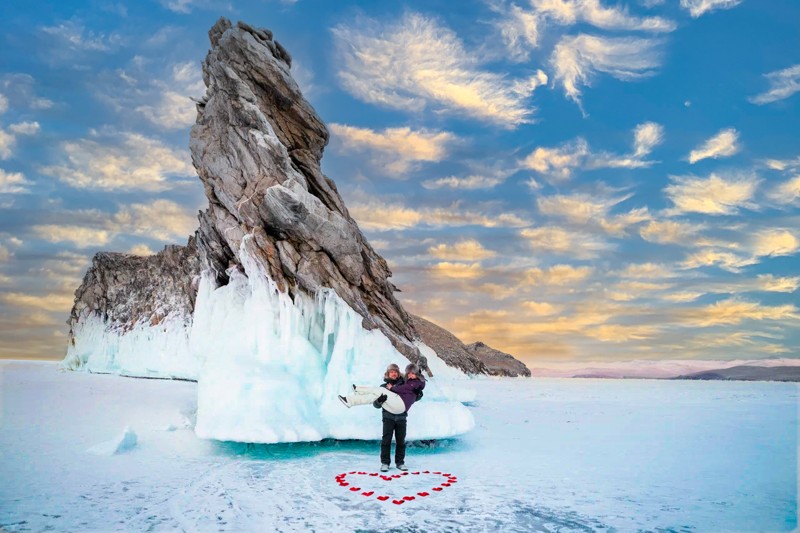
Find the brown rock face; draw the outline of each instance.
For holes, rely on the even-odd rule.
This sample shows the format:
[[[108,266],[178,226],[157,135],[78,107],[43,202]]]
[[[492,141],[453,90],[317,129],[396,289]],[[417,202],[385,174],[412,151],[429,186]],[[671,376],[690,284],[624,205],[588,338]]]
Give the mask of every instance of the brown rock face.
[[[477,342],[466,346],[466,350],[485,365],[490,375],[518,377],[519,376],[530,377],[532,372],[520,361],[509,354],[492,348],[481,342]]]
[[[429,321],[415,315],[410,315],[414,325],[424,343],[434,350],[441,359],[450,366],[456,367],[469,374],[487,374],[488,370],[485,365],[466,349],[465,344],[448,331]]]
[[[329,133],[309,103],[304,98],[290,73],[290,57],[268,30],[256,29],[240,22],[235,27],[222,17],[209,32],[212,48],[202,66],[207,93],[198,106],[197,124],[192,128],[190,145],[193,161],[209,199],[209,209],[201,215],[197,238],[200,255],[216,273],[218,283],[225,284],[225,270],[233,264],[242,265],[242,254],[248,255],[262,272],[270,276],[282,291],[314,293],[323,287],[333,288],[362,318],[365,329],[379,328],[399,351],[415,362],[420,355],[413,343],[418,337],[405,311],[394,296],[395,287],[388,281],[391,273],[384,259],[372,249],[350,216],[333,182],[320,172],[320,161]]]
[[[178,318],[190,324],[197,288],[194,283],[200,271],[200,265],[194,238],[190,238],[187,246],[170,245],[156,255],[144,257],[121,253],[102,252],[95,255],[91,266],[86,273],[82,284],[76,291],[76,298],[68,323],[70,327],[70,344],[74,344],[74,327],[90,313],[101,316],[108,328],[124,333],[132,328],[136,323],[144,320],[155,326],[168,317]]]

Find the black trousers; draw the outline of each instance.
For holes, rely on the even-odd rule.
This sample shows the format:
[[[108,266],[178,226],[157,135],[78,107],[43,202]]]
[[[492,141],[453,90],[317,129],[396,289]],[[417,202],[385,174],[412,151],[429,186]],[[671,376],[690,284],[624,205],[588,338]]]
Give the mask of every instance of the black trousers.
[[[395,458],[395,465],[399,465],[404,463],[406,446],[405,441],[407,425],[407,418],[383,417],[383,432],[381,444],[381,464],[390,464],[391,447],[392,437],[394,433],[396,443]]]

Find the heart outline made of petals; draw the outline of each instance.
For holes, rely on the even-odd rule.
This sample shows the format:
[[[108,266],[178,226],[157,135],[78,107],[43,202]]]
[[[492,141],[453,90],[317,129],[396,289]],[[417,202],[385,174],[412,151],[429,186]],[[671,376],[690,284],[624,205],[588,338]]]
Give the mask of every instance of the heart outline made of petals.
[[[440,471],[427,471],[404,472],[400,474],[394,474],[390,475],[360,471],[353,471],[341,473],[334,478],[340,487],[348,489],[348,492],[360,493],[361,496],[369,498],[374,496],[376,500],[384,502],[389,501],[396,505],[400,505],[421,498],[431,496],[431,492],[425,491],[419,491],[412,495],[408,495],[397,497],[387,495],[379,490],[369,490],[365,489],[362,493],[362,488],[355,478],[358,476],[363,476],[377,478],[385,482],[389,482],[401,479],[407,476],[419,476],[426,475],[445,479],[441,482],[434,481],[434,486],[429,490],[435,492],[441,492],[445,488],[450,487],[458,481],[457,477],[449,473],[443,473]],[[348,476],[352,476],[350,480],[347,480]]]

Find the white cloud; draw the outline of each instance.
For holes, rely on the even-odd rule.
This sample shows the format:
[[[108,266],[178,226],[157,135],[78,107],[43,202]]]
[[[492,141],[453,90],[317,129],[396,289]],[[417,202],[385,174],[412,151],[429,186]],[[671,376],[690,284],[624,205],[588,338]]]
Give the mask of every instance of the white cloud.
[[[471,175],[464,177],[453,176],[441,178],[422,181],[423,188],[434,190],[444,188],[468,190],[485,189],[490,189],[505,181],[509,174],[504,172],[489,176],[485,175]]]
[[[738,142],[738,132],[732,128],[722,130],[716,135],[708,140],[700,147],[691,151],[688,158],[689,162],[693,164],[703,159],[725,157],[736,154],[741,148]]]
[[[640,236],[647,241],[663,244],[678,244],[688,246],[693,243],[700,228],[697,224],[669,220],[661,221],[652,220],[640,229]]]
[[[556,285],[560,286],[576,284],[585,280],[593,273],[593,268],[586,266],[575,267],[567,264],[558,264],[546,269],[535,268],[529,269],[525,272],[525,284],[530,285],[538,285],[551,286]]]
[[[437,277],[448,278],[463,280],[473,280],[481,277],[485,274],[479,263],[466,264],[462,263],[440,262],[430,268],[430,273]]]
[[[0,114],[1,114],[5,113],[8,109],[8,99],[2,94],[0,94]]]
[[[675,29],[675,22],[659,17],[649,17],[641,18],[629,15],[627,9],[623,7],[607,7],[602,5],[599,0],[530,0],[536,13],[561,25],[573,25],[579,22],[585,22],[601,29],[616,30],[638,30],[656,32],[669,32]]]
[[[157,80],[153,82],[153,86],[157,92],[151,97],[156,100],[154,104],[143,104],[136,107],[136,111],[140,113],[150,122],[165,129],[184,129],[194,124],[197,116],[196,105],[189,97],[194,96],[201,96],[206,92],[199,66],[193,62],[173,65],[170,77],[163,81]]]
[[[40,126],[38,122],[23,122],[21,123],[13,124],[9,126],[9,130],[14,133],[18,135],[33,135],[37,134],[40,130]]]
[[[188,154],[165,145],[158,141],[136,133],[122,133],[99,142],[94,140],[84,139],[62,143],[61,150],[65,161],[59,164],[42,168],[42,172],[58,179],[73,187],[84,189],[162,191],[190,182],[188,178],[193,178],[195,171],[190,163]]]
[[[529,49],[538,47],[540,35],[540,27],[541,21],[539,16],[535,12],[527,11],[514,4],[512,4],[504,17],[499,21],[498,26],[502,37],[509,51],[512,58],[519,61],[527,60],[529,55]]]
[[[456,136],[448,132],[422,130],[414,131],[407,127],[397,128],[388,128],[381,131],[377,131],[367,128],[361,128],[334,123],[330,125],[330,130],[346,149],[357,150],[368,150],[377,154],[373,162],[393,175],[401,175],[412,170],[417,162],[435,162],[440,161],[446,156],[449,145],[456,141]]]
[[[0,168],[0,194],[17,194],[30,192],[26,186],[30,184],[21,173],[9,173]]]
[[[34,78],[28,74],[14,73],[10,74],[0,75],[0,85],[4,91],[1,97],[6,99],[6,106],[11,106],[15,108],[21,108],[25,107],[36,110],[50,109],[55,104],[50,100],[36,96],[34,88],[35,82]]]
[[[562,218],[576,224],[594,224],[610,234],[620,235],[631,225],[651,219],[646,208],[633,210],[627,213],[611,216],[610,211],[618,204],[628,199],[630,195],[614,198],[605,198],[600,195],[575,194],[573,195],[557,195],[537,198],[537,205],[539,212],[544,215]]]
[[[65,222],[35,225],[32,229],[38,237],[51,242],[69,242],[80,248],[105,245],[119,235],[129,235],[142,236],[166,242],[170,242],[185,238],[197,228],[198,224],[196,217],[192,212],[172,201],[160,199],[147,204],[134,204],[123,206],[115,213],[107,214],[97,211],[85,212],[81,211],[67,212]]]
[[[135,204],[124,207],[114,215],[111,227],[118,232],[150,237],[164,241],[186,238],[198,228],[198,221],[196,215],[182,206],[174,202],[162,199],[146,204]]]
[[[7,128],[11,133],[0,128],[0,159],[8,159],[12,157],[16,146],[17,136],[22,135],[29,136],[34,135],[39,132],[40,127],[38,122],[23,122],[11,125]]]
[[[571,256],[580,259],[588,259],[597,257],[601,251],[605,251],[611,248],[609,244],[595,236],[576,231],[554,226],[545,226],[541,227],[524,229],[519,233],[534,250],[542,250]]]
[[[664,135],[663,126],[653,122],[646,122],[636,126],[633,132],[634,136],[632,150],[630,154],[619,155],[601,151],[595,152],[590,149],[588,143],[581,137],[554,148],[538,147],[520,163],[524,167],[557,179],[565,179],[570,177],[575,169],[581,168],[588,169],[611,168],[639,168],[651,166],[654,162],[643,159],[657,146],[663,141]]]
[[[792,305],[770,306],[764,306],[759,303],[746,301],[733,298],[731,299],[723,300],[702,308],[690,309],[681,312],[688,324],[704,327],[719,325],[733,325],[752,320],[784,320],[788,319],[795,320],[800,319],[797,308]]]
[[[473,239],[470,239],[457,242],[453,245],[441,244],[428,248],[428,253],[439,259],[454,261],[476,261],[493,257],[497,255],[496,252],[484,248],[481,243]]]
[[[81,22],[74,20],[69,20],[54,26],[41,27],[42,31],[57,38],[60,42],[59,44],[75,50],[107,52],[115,48],[121,43],[121,39],[119,35],[114,33],[107,35],[102,33],[98,34],[94,32],[86,30]]]
[[[584,139],[579,139],[556,148],[538,147],[521,162],[522,166],[546,175],[561,179],[565,179],[570,177],[574,169],[581,166],[590,152],[588,145]]]
[[[797,236],[788,230],[780,228],[774,228],[757,232],[753,235],[751,245],[752,251],[755,256],[784,256],[796,254],[800,249],[800,241]]]
[[[647,122],[638,125],[635,129],[634,134],[634,157],[643,157],[651,153],[654,148],[663,142],[664,134],[664,127],[654,122]]]
[[[333,29],[342,68],[338,75],[345,89],[364,101],[394,108],[418,112],[429,106],[438,112],[457,113],[511,128],[530,121],[534,109],[527,101],[537,87],[547,83],[547,76],[541,70],[529,79],[510,80],[505,76],[482,69],[476,55],[466,50],[462,42],[454,32],[419,14],[409,12],[394,24],[382,25],[371,19],[359,19],[357,28],[341,25]]]
[[[12,256],[13,254],[5,247],[1,244],[0,245],[0,262],[4,262],[9,260]]]
[[[800,286],[800,277],[776,277],[770,274],[765,274],[763,275],[758,275],[756,282],[757,288],[764,291],[777,292],[783,292],[790,293],[796,291]]]
[[[790,204],[796,202],[800,197],[800,174],[774,187],[767,195],[774,201],[780,204]]]
[[[552,66],[555,70],[555,81],[561,83],[567,96],[581,106],[581,96],[580,85],[589,85],[596,72],[602,72],[624,81],[633,80],[653,75],[660,64],[659,40],[636,38],[607,38],[583,34],[575,36],[564,36],[556,46],[550,60]]]
[[[134,255],[143,256],[150,256],[156,253],[145,244],[137,244],[130,248],[127,253]]]
[[[682,213],[693,212],[714,215],[728,215],[736,213],[740,207],[752,207],[751,201],[756,191],[759,181],[756,176],[744,176],[726,179],[713,173],[707,178],[699,178],[692,176],[671,176],[672,183],[663,190],[674,205],[671,213]]]
[[[697,18],[708,12],[720,9],[729,9],[738,5],[743,0],[681,0],[680,5],[683,8],[689,11],[692,17]]]
[[[49,242],[68,242],[72,243],[79,248],[83,248],[106,245],[111,239],[113,234],[108,230],[74,225],[50,224],[34,225],[32,229],[37,236]]]
[[[444,208],[433,208],[415,209],[399,204],[373,200],[365,202],[355,202],[349,210],[361,229],[377,231],[401,230],[417,227],[454,227],[474,225],[485,227],[522,227],[527,226],[531,223],[511,213],[493,214],[467,210],[463,209],[458,202]]]
[[[788,98],[800,90],[800,63],[787,68],[769,73],[764,75],[767,79],[770,85],[769,90],[754,97],[750,98],[750,102],[760,105],[770,103]]]

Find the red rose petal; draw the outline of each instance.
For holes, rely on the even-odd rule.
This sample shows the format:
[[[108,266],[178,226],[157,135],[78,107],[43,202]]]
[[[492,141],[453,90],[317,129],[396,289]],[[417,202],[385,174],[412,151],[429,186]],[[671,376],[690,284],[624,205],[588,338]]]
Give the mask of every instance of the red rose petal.
[[[405,472],[401,474],[400,475],[404,476],[410,474],[407,472]]]
[[[429,495],[429,493],[427,492],[420,492],[419,491],[418,496],[425,497]]]
[[[356,492],[361,490],[361,488],[359,487],[352,487],[348,490]]]
[[[413,496],[404,496],[403,499],[407,501],[411,501],[415,499],[415,497]]]
[[[352,471],[350,472],[348,473],[350,474],[356,474],[356,471]]]
[[[442,473],[440,472],[433,472],[433,474],[439,475]]]
[[[429,474],[431,472],[427,471],[422,472],[425,474]]]
[[[350,484],[347,482],[343,482],[339,484],[344,487],[344,486],[348,486]]]
[[[449,484],[451,483],[442,483],[441,486],[446,487],[452,486]]]
[[[412,472],[413,475],[418,475],[421,473],[419,472]]]
[[[443,474],[441,474],[445,477],[451,477],[451,474],[445,473]]]
[[[371,473],[368,475],[373,476],[377,476],[380,474],[376,473]]]
[[[399,499],[401,500],[393,500],[393,503],[397,505],[401,505],[401,504],[405,503],[405,500]]]
[[[444,490],[440,487],[433,487],[432,490],[435,491],[441,491]]]
[[[364,475],[367,473],[365,472],[358,472],[359,475]]]
[[[369,491],[367,492],[363,492],[362,495],[366,497],[372,496],[374,493],[374,491]]]
[[[400,478],[400,475],[392,475],[391,477],[397,479],[395,478]]]
[[[385,501],[389,499],[389,496],[378,496],[377,499],[381,501]]]

